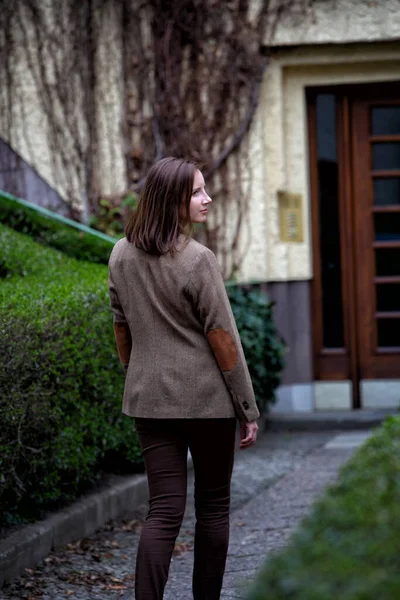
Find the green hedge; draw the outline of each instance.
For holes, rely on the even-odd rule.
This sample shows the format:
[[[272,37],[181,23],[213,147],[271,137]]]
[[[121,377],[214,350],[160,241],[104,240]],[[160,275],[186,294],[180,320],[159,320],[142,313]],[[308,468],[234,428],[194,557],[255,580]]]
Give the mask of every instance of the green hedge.
[[[312,512],[292,539],[287,549],[271,559],[266,565],[248,596],[248,600],[333,600],[394,600],[400,597],[400,417],[388,419],[369,441],[363,445],[352,459],[341,471],[338,481],[315,506]]]
[[[107,264],[113,246],[117,240],[100,232],[69,219],[65,218],[43,208],[34,205],[5,193],[0,192],[0,222],[22,233],[28,234],[36,241],[55,248],[72,257],[97,263]]]
[[[37,515],[37,510],[74,497],[112,461],[114,468],[137,470],[141,458],[132,420],[121,414],[123,378],[115,346],[107,289],[107,267],[70,259],[56,250],[41,247],[29,238],[0,225],[1,265],[0,300],[0,513],[4,522]]]
[[[274,393],[280,382],[281,374],[284,364],[285,343],[276,330],[273,315],[273,304],[259,287],[252,287],[248,289],[237,285],[229,284],[227,290],[238,329],[253,385],[256,398],[260,411],[264,411],[270,403],[274,402],[275,397]]]
[[[4,522],[37,515],[38,510],[75,497],[106,468],[138,469],[142,463],[132,421],[121,414],[123,379],[114,339],[107,287],[107,270],[105,266],[72,259],[58,251],[35,243],[30,237],[14,231],[0,224],[0,334],[2,342],[0,350],[0,511]],[[237,321],[260,409],[272,400],[283,364],[283,344],[276,334],[272,320],[272,306],[261,291],[242,289],[236,286],[228,286],[228,292]]]

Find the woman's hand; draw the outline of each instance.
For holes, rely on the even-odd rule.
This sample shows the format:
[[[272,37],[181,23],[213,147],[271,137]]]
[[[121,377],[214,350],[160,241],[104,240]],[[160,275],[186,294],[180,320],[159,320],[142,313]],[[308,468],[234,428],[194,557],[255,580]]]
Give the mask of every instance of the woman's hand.
[[[240,442],[239,449],[245,449],[255,444],[257,437],[258,426],[256,420],[251,422],[241,422],[240,427]]]

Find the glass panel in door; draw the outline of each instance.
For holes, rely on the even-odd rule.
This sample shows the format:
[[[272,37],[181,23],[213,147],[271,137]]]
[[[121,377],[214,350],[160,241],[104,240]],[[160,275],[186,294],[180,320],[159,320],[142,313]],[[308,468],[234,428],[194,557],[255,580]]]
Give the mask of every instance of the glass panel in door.
[[[370,120],[371,142],[373,189],[373,223],[375,247],[375,262],[376,270],[375,274],[376,302],[375,320],[376,332],[376,345],[380,349],[400,347],[400,250],[399,246],[400,236],[400,106],[396,105],[390,106],[371,107]],[[385,172],[381,178],[379,172]],[[390,171],[394,172],[391,178]]]

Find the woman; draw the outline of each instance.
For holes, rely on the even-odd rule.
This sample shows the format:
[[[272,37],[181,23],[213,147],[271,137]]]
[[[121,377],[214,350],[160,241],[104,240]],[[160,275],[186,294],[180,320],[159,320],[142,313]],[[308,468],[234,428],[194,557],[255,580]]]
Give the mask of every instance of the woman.
[[[196,525],[194,547],[193,596],[195,600],[218,600],[220,596],[228,546],[229,526],[230,481],[233,466],[236,419],[240,421],[241,449],[247,448],[256,442],[258,412],[250,378],[233,316],[215,256],[210,250],[183,233],[189,225],[206,222],[211,199],[206,192],[203,175],[192,162],[170,157],[160,160],[150,170],[135,214],[126,227],[126,237],[115,245],[109,261],[109,287],[117,347],[126,376],[122,412],[135,418],[135,424],[143,455],[149,484],[149,512],[141,534],[137,557],[135,586],[136,600],[162,600],[174,544],[182,522],[186,499],[187,453],[190,448],[194,468]]]

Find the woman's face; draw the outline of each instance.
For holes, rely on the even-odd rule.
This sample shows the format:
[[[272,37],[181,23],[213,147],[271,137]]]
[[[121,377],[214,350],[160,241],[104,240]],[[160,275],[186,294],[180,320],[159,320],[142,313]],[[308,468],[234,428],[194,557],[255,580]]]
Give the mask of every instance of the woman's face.
[[[202,173],[198,170],[196,170],[193,183],[193,189],[189,209],[190,219],[192,223],[202,223],[206,222],[208,205],[213,201],[208,195],[205,189],[205,182]]]

